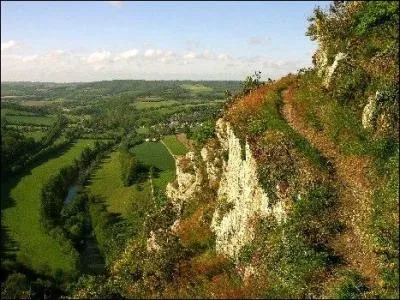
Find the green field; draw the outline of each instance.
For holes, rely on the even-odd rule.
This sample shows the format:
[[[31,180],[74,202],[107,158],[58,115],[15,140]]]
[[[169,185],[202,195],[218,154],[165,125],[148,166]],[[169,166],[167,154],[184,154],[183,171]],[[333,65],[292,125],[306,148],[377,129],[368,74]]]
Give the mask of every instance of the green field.
[[[44,132],[40,130],[35,130],[37,131],[29,131],[24,134],[24,136],[28,138],[32,138],[36,141],[42,140],[41,139],[44,135],[45,137],[45,132]]]
[[[2,185],[2,198],[1,202],[2,210],[2,227],[9,231],[10,238],[15,244],[15,252],[17,261],[27,266],[40,273],[49,273],[53,274],[58,269],[68,273],[75,270],[74,261],[75,257],[70,253],[65,253],[65,247],[46,233],[40,223],[40,199],[41,187],[55,174],[63,167],[71,164],[77,158],[85,147],[93,145],[93,141],[84,140],[78,140],[74,145],[60,156],[49,160],[34,168],[27,174],[18,180],[17,184],[14,184],[10,181]]]
[[[14,124],[30,124],[35,125],[50,126],[55,122],[56,118],[53,116],[34,116],[23,115],[19,116],[6,116],[6,119],[9,123]]]
[[[154,175],[153,181],[154,187],[160,190],[164,190],[167,184],[174,179],[175,175],[175,163],[174,159],[164,145],[160,142],[146,142],[136,146],[131,150],[135,153],[138,160],[150,166],[151,165],[160,171]]]
[[[178,140],[177,139],[175,135],[168,135],[170,136],[165,136],[163,139],[163,141],[167,146],[171,152],[175,155],[185,155],[187,152],[187,150],[185,146]]]
[[[161,170],[173,170],[175,167],[175,163],[173,158],[165,147],[161,142],[146,142],[136,146],[131,150],[135,153],[138,160],[148,165],[152,165],[157,168]]]
[[[154,108],[173,105],[180,104],[180,102],[173,100],[167,100],[163,101],[143,101],[134,103],[135,108],[140,109]]]
[[[214,90],[210,87],[205,86],[201,84],[183,84],[180,86],[191,91],[195,93],[206,92],[210,92]]]
[[[21,116],[19,115],[31,116],[35,115],[34,113],[27,111],[15,109],[5,108],[3,109],[1,109],[1,116],[14,115],[16,115]]]
[[[101,166],[96,172],[87,190],[92,194],[98,196],[103,199],[108,206],[107,209],[109,213],[119,213],[126,217],[129,213],[133,201],[142,199],[144,197],[148,197],[150,193],[150,184],[148,181],[141,184],[141,190],[139,190],[137,184],[127,187],[123,186],[121,178],[121,168],[119,158],[119,152],[115,151],[108,156],[104,161]]]

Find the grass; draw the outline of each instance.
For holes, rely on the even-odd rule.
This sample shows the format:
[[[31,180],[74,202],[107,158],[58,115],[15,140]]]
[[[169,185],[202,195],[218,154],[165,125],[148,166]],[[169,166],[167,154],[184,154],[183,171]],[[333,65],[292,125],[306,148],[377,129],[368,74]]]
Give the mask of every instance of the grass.
[[[93,141],[86,141],[78,140],[71,148],[60,156],[49,160],[38,166],[33,168],[29,173],[25,175],[14,185],[10,181],[2,185],[2,226],[8,229],[11,240],[16,243],[16,247],[15,252],[17,261],[33,269],[39,273],[52,274],[57,270],[61,270],[67,273],[75,271],[75,257],[69,253],[65,253],[65,249],[62,244],[51,237],[45,232],[40,222],[40,199],[41,187],[55,174],[63,167],[71,164],[75,158],[78,158],[82,150],[89,145],[93,145]]]
[[[121,169],[118,151],[115,151],[107,157],[100,168],[96,172],[91,183],[88,187],[89,192],[104,199],[105,203],[107,206],[107,211],[111,213],[118,213],[126,217],[129,213],[133,201],[140,201],[141,198],[145,197],[150,193],[149,189],[150,187],[149,182],[142,183],[139,188],[136,184],[133,186],[124,187],[121,177]]]
[[[28,138],[32,138],[36,141],[42,140],[41,139],[44,135],[45,137],[45,132],[38,130],[36,131],[30,131],[25,133],[24,136]]]
[[[168,106],[179,104],[179,102],[174,100],[166,100],[164,101],[143,101],[132,104],[138,109],[157,108],[159,107]]]
[[[201,84],[183,84],[180,86],[191,91],[195,93],[208,92],[214,91],[213,90],[213,89],[209,87],[205,86]]]
[[[185,155],[187,152],[187,150],[185,146],[178,140],[177,139],[175,135],[168,135],[170,136],[165,136],[163,139],[163,141],[167,146],[171,152],[175,155]]]
[[[31,116],[35,115],[34,113],[22,110],[17,109],[3,108],[5,109],[1,109],[1,116],[14,115],[20,115]]]
[[[132,150],[136,155],[138,160],[150,166],[153,166],[160,171],[154,175],[153,182],[155,188],[160,190],[164,190],[167,184],[174,179],[175,175],[175,163],[174,159],[164,145],[160,142],[147,142],[136,146]]]
[[[161,142],[146,142],[136,146],[132,150],[136,155],[138,160],[148,165],[152,165],[157,168],[161,170],[174,170],[175,166],[174,159],[165,147]]]
[[[35,125],[50,126],[55,122],[56,118],[52,116],[31,116],[23,115],[25,116],[20,115],[22,116],[6,116],[6,119],[9,123],[14,124],[30,124]]]

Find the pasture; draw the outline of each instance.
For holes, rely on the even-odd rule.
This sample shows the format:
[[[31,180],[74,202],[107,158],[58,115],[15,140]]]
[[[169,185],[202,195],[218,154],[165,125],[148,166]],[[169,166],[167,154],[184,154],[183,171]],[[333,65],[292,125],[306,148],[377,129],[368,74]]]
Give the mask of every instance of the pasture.
[[[199,84],[191,84],[186,83],[181,85],[182,88],[189,90],[194,93],[210,92],[213,91],[213,88],[209,87],[203,85],[198,83]]]
[[[170,136],[165,136],[162,141],[164,142],[171,152],[175,155],[185,155],[187,152],[187,150],[183,143],[182,143],[177,139],[175,135],[168,135]]]
[[[142,101],[133,103],[132,105],[136,108],[140,110],[142,109],[155,108],[168,106],[175,105],[179,105],[180,103],[180,102],[173,100],[167,100],[163,101]]]
[[[132,203],[134,201],[139,201],[143,198],[148,197],[150,193],[150,185],[148,181],[140,184],[140,187],[136,184],[127,187],[123,186],[121,175],[121,167],[119,159],[119,151],[114,151],[106,158],[104,160],[100,167],[95,173],[90,184],[87,188],[90,193],[99,197],[106,203],[108,212],[120,214],[125,217],[127,217],[131,209]]]
[[[93,145],[94,141],[82,140],[78,140],[73,146],[57,157],[51,158],[45,162],[35,167],[21,177],[10,180],[2,184],[2,196],[1,200],[2,214],[2,226],[8,233],[11,242],[5,248],[14,247],[12,251],[16,256],[16,260],[26,266],[41,274],[53,275],[61,270],[65,273],[70,273],[75,271],[76,254],[66,252],[62,242],[56,240],[47,233],[42,226],[40,221],[41,189],[44,184],[63,167],[71,164],[80,154],[85,147]]]
[[[175,167],[175,163],[173,158],[164,145],[160,142],[146,142],[136,146],[132,148],[132,152],[136,154],[137,159],[147,165],[151,166],[151,165],[161,170],[173,170]]]
[[[167,184],[174,179],[175,175],[175,163],[174,159],[171,155],[166,147],[160,142],[146,142],[136,146],[131,151],[136,154],[137,159],[147,165],[153,166],[160,171],[154,174],[153,181],[154,187],[160,190],[164,190]]]
[[[55,116],[50,116],[20,115],[8,115],[5,117],[8,123],[13,124],[19,125],[26,124],[41,126],[50,126],[55,122],[56,118]]]
[[[28,138],[32,138],[36,141],[40,141],[45,135],[45,132],[40,130],[37,130],[33,131],[28,131],[23,135]]]

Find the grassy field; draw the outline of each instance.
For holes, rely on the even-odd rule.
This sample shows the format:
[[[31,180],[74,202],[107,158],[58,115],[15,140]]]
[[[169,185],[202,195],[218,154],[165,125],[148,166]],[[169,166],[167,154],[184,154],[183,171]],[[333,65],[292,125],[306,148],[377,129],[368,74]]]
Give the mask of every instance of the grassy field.
[[[163,139],[163,141],[174,155],[185,155],[187,152],[187,150],[185,146],[179,141],[177,139],[175,135],[168,135],[170,136],[165,136]]]
[[[173,105],[180,104],[180,102],[173,100],[167,100],[163,101],[143,101],[132,104],[138,109],[143,109],[159,107],[165,106],[169,106]]]
[[[175,163],[174,159],[169,152],[161,142],[148,142],[135,146],[132,151],[136,154],[138,160],[148,165],[151,165],[160,170],[153,178],[153,183],[155,187],[161,190],[164,190],[167,184],[174,179],[175,175]]]
[[[100,168],[96,172],[87,190],[92,194],[98,196],[103,199],[108,206],[107,209],[109,213],[118,213],[126,217],[129,213],[133,201],[138,200],[144,197],[148,197],[150,192],[150,186],[149,182],[144,182],[139,189],[136,183],[134,186],[124,187],[121,178],[121,168],[119,160],[119,155],[118,151],[115,151],[106,158]]]
[[[44,230],[40,223],[40,198],[41,188],[49,179],[53,175],[57,173],[60,168],[71,164],[75,158],[78,158],[81,152],[85,147],[93,145],[93,141],[83,140],[78,140],[73,146],[61,155],[55,158],[51,159],[36,167],[13,184],[11,181],[2,185],[2,198],[1,202],[2,210],[2,227],[9,231],[10,238],[14,242],[16,247],[15,252],[17,261],[27,266],[40,273],[48,273],[53,274],[58,269],[68,273],[75,270],[73,254],[66,253],[63,245],[49,236]]]
[[[24,134],[24,136],[28,138],[32,138],[36,141],[39,141],[45,134],[46,133],[40,130],[35,130],[37,131],[29,131]]]
[[[1,116],[14,115],[20,115],[31,116],[35,115],[34,113],[22,110],[17,109],[3,108],[5,109],[1,109]]]
[[[191,91],[195,93],[204,92],[211,92],[213,89],[209,87],[205,86],[201,84],[183,84],[180,86]]]
[[[146,142],[136,146],[132,150],[136,155],[138,160],[148,165],[152,165],[157,168],[161,170],[173,170],[175,167],[174,159],[173,159],[168,151],[165,147],[161,142]]]
[[[14,124],[29,124],[46,126],[50,126],[55,122],[56,118],[52,116],[34,116],[23,115],[19,116],[6,116],[6,119],[9,123]]]

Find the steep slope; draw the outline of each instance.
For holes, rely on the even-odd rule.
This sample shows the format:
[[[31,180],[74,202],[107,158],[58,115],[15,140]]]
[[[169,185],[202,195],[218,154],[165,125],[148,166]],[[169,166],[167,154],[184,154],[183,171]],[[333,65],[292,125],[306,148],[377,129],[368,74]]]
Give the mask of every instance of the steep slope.
[[[262,83],[257,75],[246,79],[242,92],[228,100],[223,115],[216,121],[214,136],[184,156],[176,156],[176,180],[167,186],[168,204],[149,210],[142,235],[134,237],[111,267],[110,277],[79,290],[77,296],[109,295],[118,290],[122,296],[136,298],[398,298],[399,279],[398,274],[399,249],[398,244],[399,158],[398,121],[398,3],[370,2],[335,2],[327,12],[316,8],[308,33],[320,46],[314,56],[315,68],[299,70],[298,75],[290,74],[275,82]]]

